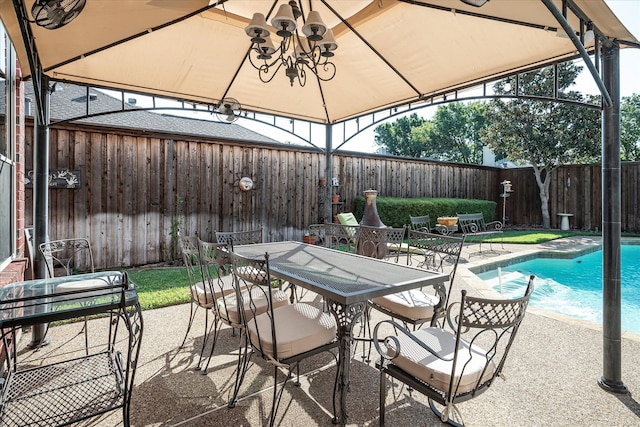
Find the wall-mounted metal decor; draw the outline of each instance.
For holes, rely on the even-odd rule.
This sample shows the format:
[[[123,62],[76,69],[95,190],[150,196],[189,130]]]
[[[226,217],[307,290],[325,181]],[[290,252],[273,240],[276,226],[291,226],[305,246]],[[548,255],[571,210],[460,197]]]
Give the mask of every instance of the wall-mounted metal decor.
[[[60,169],[54,169],[49,172],[49,178],[48,180],[49,188],[68,189],[75,189],[80,188],[80,178],[81,174],[80,170]],[[34,171],[31,169],[27,169],[25,177],[25,188],[33,188],[33,175]]]

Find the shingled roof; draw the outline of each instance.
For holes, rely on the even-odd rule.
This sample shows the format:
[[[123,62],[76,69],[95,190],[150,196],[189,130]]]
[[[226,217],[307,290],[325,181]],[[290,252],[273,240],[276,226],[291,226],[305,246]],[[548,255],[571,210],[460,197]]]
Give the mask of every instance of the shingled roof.
[[[134,105],[125,102],[125,109],[129,111],[87,118],[73,121],[79,123],[87,123],[113,127],[154,131],[227,140],[235,140],[248,142],[271,143],[280,143],[278,141],[234,123],[227,123],[180,116],[169,114],[162,114],[142,110]],[[81,86],[56,84],[56,90],[51,94],[50,105],[50,117],[52,122],[58,121],[80,116],[86,113],[87,103],[87,89]],[[89,89],[89,114],[119,110],[122,106],[121,101],[96,89]],[[25,83],[25,97],[34,99],[33,89],[31,83]]]

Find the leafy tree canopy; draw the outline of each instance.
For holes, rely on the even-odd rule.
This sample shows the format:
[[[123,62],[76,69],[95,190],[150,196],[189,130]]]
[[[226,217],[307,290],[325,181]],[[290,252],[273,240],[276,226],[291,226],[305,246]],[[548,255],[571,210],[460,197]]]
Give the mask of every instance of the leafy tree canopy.
[[[481,129],[486,126],[485,105],[479,102],[468,103],[454,103],[438,107],[433,119],[429,120],[418,117],[415,113],[391,123],[382,124],[375,129],[375,141],[379,146],[383,147],[391,154],[458,162],[480,164],[482,160],[482,148],[480,136]]]
[[[511,160],[545,169],[547,173],[562,164],[577,163],[588,163],[598,161],[601,149],[600,111],[571,104],[525,99],[496,100],[489,103],[486,111],[489,124],[482,133],[482,141],[495,151],[504,152]],[[553,91],[553,66],[540,71],[521,74],[519,81],[520,93],[536,96],[550,96]],[[582,68],[572,63],[565,63],[558,66],[558,89],[564,99],[579,101],[587,101],[580,92],[566,91],[573,83]]]
[[[506,101],[496,100],[489,103],[486,111],[489,124],[481,133],[483,142],[495,151],[505,152],[508,158],[522,164],[528,164],[533,167],[540,193],[543,227],[550,228],[550,219],[548,206],[550,177],[551,172],[560,165],[574,163],[588,163],[598,161],[601,151],[600,110],[564,103],[518,98]],[[534,96],[550,96],[554,89],[553,66],[539,71],[522,74],[518,80],[519,93]],[[565,100],[585,101],[583,95],[578,92],[567,90],[573,83],[582,68],[572,63],[564,63],[557,66],[558,78],[558,91]],[[496,87],[497,92],[505,88]]]
[[[480,137],[480,130],[486,126],[485,104],[478,102],[474,102],[466,104],[458,102],[439,107],[432,120],[428,121],[420,127],[414,129],[412,135],[414,140],[418,140],[424,145],[427,156],[440,160],[477,164],[482,164],[482,145]]]
[[[387,152],[394,155],[407,156],[419,158],[423,156],[424,152],[424,146],[418,141],[413,140],[412,135],[412,129],[420,126],[424,124],[426,120],[414,113],[408,116],[400,118],[392,123],[385,123],[375,128],[375,141],[377,145],[385,148]]]

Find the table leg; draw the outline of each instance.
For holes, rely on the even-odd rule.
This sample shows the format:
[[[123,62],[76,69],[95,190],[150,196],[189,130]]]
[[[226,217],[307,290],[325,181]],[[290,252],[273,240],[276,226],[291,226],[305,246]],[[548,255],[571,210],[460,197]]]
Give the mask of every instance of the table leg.
[[[366,301],[347,305],[329,300],[327,301],[329,309],[336,319],[337,327],[337,334],[339,341],[338,376],[339,392],[339,402],[336,417],[333,422],[342,426],[346,425],[348,417],[346,406],[347,393],[349,389],[350,374],[351,347],[353,340],[353,327],[356,320],[361,317],[367,305]]]
[[[128,344],[126,361],[120,361],[124,364],[123,368],[125,376],[124,381],[123,423],[125,427],[130,427],[130,412],[131,398],[134,386],[135,374],[140,354],[142,334],[143,332],[143,321],[140,304],[138,302],[133,306],[124,308],[118,315],[123,319],[128,332]],[[111,345],[115,346],[118,332],[114,331]]]

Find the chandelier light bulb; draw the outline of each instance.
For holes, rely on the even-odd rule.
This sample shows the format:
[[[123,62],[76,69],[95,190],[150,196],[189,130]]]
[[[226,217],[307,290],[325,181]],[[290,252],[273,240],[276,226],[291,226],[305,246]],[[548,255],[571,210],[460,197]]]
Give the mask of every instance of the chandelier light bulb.
[[[263,42],[260,46],[260,53],[258,56],[259,59],[271,59],[272,55],[276,52],[272,39],[268,35],[265,39],[264,44]]]

